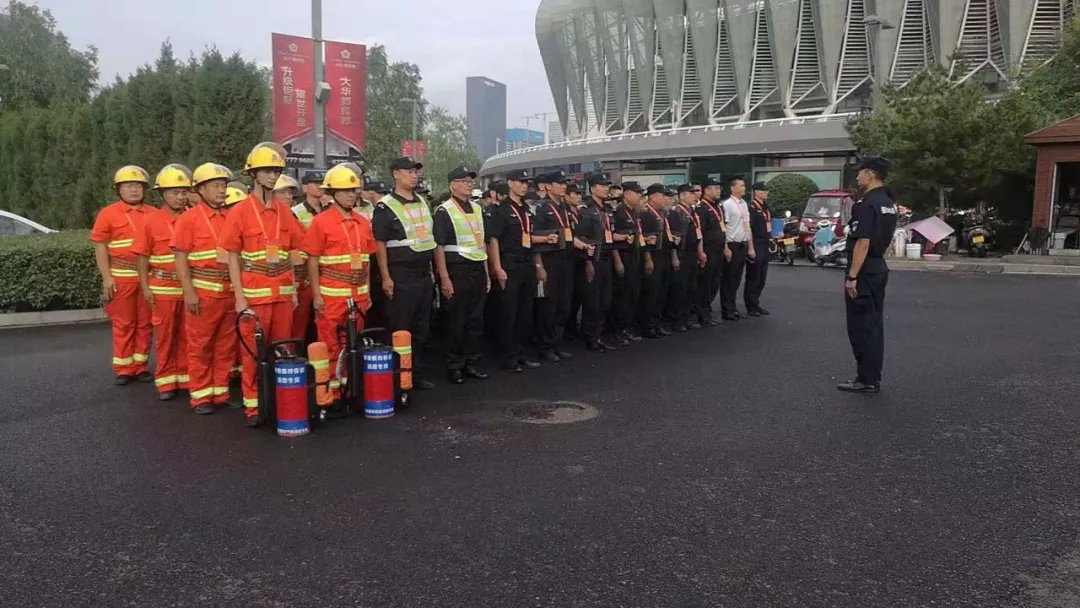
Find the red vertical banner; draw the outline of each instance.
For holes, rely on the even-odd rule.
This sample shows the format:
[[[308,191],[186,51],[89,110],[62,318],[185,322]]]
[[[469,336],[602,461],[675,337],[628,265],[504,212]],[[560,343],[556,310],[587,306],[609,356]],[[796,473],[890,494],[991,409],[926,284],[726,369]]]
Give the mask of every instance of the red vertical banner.
[[[272,37],[273,99],[273,140],[281,144],[285,144],[297,139],[313,129],[314,101],[312,90],[314,62],[313,57],[313,43],[312,39],[273,33]]]
[[[366,102],[366,49],[364,45],[327,41],[325,45],[325,79],[330,88],[330,93],[326,106],[326,125],[329,132],[358,151],[363,151],[365,143]]]

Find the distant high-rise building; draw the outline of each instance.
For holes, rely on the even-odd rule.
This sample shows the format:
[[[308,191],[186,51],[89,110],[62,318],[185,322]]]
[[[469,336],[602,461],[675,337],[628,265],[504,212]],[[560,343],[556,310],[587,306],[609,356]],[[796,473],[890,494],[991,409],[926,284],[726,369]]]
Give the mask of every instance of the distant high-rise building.
[[[520,128],[511,128],[506,130],[505,135],[505,146],[503,151],[507,152],[530,147],[544,145],[544,132]]]
[[[547,130],[547,143],[559,143],[565,141],[566,139],[560,122],[556,120],[557,121],[550,121]]]
[[[506,150],[505,142],[506,130],[506,88],[504,84],[485,77],[467,77],[466,82],[466,113],[468,137],[481,161]]]

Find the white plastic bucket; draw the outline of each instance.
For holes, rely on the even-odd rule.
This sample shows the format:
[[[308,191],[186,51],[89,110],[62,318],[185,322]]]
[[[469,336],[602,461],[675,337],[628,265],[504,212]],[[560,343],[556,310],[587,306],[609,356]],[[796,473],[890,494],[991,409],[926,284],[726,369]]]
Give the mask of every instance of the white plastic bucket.
[[[1053,249],[1065,249],[1065,243],[1068,233],[1066,232],[1054,232]]]
[[[906,231],[899,229],[894,233],[894,253],[895,257],[900,258],[904,257],[905,253],[906,240]]]
[[[905,248],[906,254],[907,259],[916,260],[920,260],[922,257],[922,245],[917,243],[907,244]]]

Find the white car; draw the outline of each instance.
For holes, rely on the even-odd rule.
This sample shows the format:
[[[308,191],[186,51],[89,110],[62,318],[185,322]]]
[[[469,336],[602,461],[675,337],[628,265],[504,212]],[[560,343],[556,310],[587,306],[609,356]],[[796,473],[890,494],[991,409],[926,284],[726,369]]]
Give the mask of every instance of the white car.
[[[7,236],[17,236],[54,233],[58,231],[46,227],[21,216],[6,211],[0,210],[0,237]]]

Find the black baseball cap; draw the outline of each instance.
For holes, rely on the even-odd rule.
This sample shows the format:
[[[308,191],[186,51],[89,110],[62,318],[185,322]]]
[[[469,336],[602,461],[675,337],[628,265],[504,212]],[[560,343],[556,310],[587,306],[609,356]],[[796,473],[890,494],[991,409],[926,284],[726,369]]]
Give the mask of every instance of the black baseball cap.
[[[673,197],[677,196],[677,190],[673,188],[669,187],[668,186],[665,190],[664,194],[668,196]]]
[[[646,190],[646,195],[659,194],[663,194],[667,192],[666,186],[660,183],[652,183]]]
[[[514,181],[523,182],[527,182],[532,180],[527,170],[521,169],[523,170],[518,170],[512,171],[508,174],[506,178],[506,182]]]
[[[569,183],[567,186],[567,194],[582,194],[581,187],[576,183]]]
[[[693,192],[695,188],[694,184],[690,183],[686,183],[681,185],[677,189],[677,193]]]
[[[405,157],[401,157],[393,161],[390,167],[390,171],[415,169],[419,170],[423,168],[423,164],[417,161],[412,156],[407,156]]]
[[[769,189],[767,183],[759,181],[754,183],[752,187],[752,191],[768,191]]]
[[[630,181],[624,182],[620,186],[622,190],[627,191],[634,192],[640,194],[644,193],[645,191],[637,181]]]
[[[569,177],[565,171],[561,170],[555,170],[539,175],[536,179],[537,183],[547,184],[560,183],[566,183],[569,179]]]
[[[715,186],[723,187],[723,184],[718,180],[714,178],[707,178],[702,184],[703,189],[708,187]]]
[[[523,201],[528,202],[541,200],[539,193],[534,190],[529,189],[523,197]]]
[[[452,181],[469,178],[468,179],[476,180],[477,174],[466,167],[462,166],[454,169],[449,172],[447,177],[448,181]]]
[[[311,183],[321,184],[327,171],[315,170],[309,170],[303,176],[300,182],[304,185]]]
[[[509,196],[509,188],[507,182],[503,181],[492,182],[491,188],[497,195],[502,196]]]
[[[370,190],[374,191],[379,194],[383,195],[390,194],[392,189],[386,182],[382,181],[376,181],[371,184]]]
[[[596,185],[612,185],[611,181],[606,174],[600,173],[594,173],[586,175],[585,179],[589,187]]]
[[[856,171],[860,171],[864,169],[868,169],[874,171],[880,179],[885,180],[891,167],[891,161],[883,157],[875,156],[869,156],[861,159],[856,167]]]

